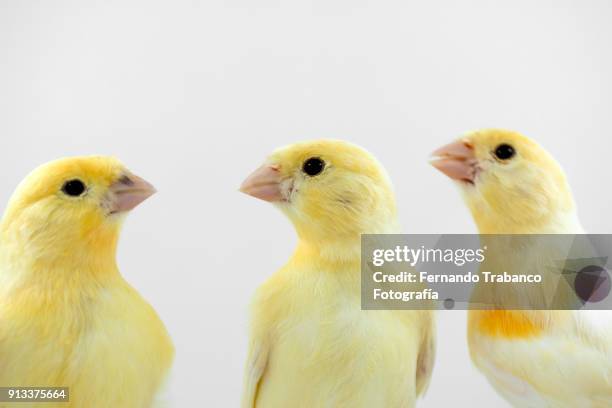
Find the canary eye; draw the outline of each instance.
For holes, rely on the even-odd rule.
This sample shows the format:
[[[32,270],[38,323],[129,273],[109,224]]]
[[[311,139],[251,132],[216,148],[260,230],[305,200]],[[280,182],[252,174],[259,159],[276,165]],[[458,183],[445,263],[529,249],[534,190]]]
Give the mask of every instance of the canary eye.
[[[510,145],[508,144],[501,144],[496,147],[496,148],[494,152],[495,155],[498,159],[503,160],[507,160],[513,157],[516,153],[515,149]]]
[[[69,196],[77,197],[81,195],[85,192],[86,188],[85,184],[81,180],[73,179],[73,180],[66,181],[62,187],[62,192]]]
[[[302,168],[303,172],[310,176],[315,176],[321,173],[325,166],[325,162],[321,159],[317,157],[313,157],[306,160],[304,163]]]

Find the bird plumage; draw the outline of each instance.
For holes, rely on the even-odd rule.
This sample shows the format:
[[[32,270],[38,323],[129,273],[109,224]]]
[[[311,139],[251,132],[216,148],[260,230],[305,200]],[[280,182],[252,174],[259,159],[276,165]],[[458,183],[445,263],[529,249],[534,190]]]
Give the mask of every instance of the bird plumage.
[[[131,408],[149,408],[153,402],[154,395],[162,384],[172,361],[174,352],[168,333],[153,308],[122,277],[115,262],[115,253],[124,212],[153,193],[152,187],[131,173],[115,158],[93,156],[62,159],[46,164],[33,171],[18,187],[10,201],[0,225],[0,382],[3,386],[70,387],[70,403],[43,403],[44,407]],[[69,196],[62,190],[68,180],[81,181],[87,189],[79,196]],[[18,407],[24,404],[0,403],[0,407]]]
[[[433,367],[435,333],[432,311],[361,311],[360,294],[360,234],[397,232],[395,201],[391,185],[383,169],[368,152],[346,142],[322,140],[295,144],[276,151],[256,173],[256,177],[247,179],[242,189],[246,193],[272,201],[291,219],[299,238],[298,246],[288,262],[257,290],[252,307],[251,330],[242,407],[413,407],[417,396],[425,390]]]
[[[468,338],[470,353],[475,364],[504,398],[517,407],[612,407],[612,315],[607,311],[533,310],[470,310],[468,322]],[[512,263],[516,272],[534,269],[546,274],[546,267],[566,254],[556,247],[559,241],[540,234],[583,234],[570,188],[562,169],[552,156],[532,140],[515,132],[493,129],[469,133],[454,143],[435,152],[437,160],[432,164],[458,182],[467,205],[481,234],[534,234],[532,245],[515,252],[508,250],[487,256],[505,258],[498,264],[507,266]],[[530,289],[525,285],[518,286],[504,284],[494,288],[509,294],[517,301],[526,302],[544,294],[529,291],[550,289],[544,285]],[[485,297],[484,290],[481,285],[474,292]]]

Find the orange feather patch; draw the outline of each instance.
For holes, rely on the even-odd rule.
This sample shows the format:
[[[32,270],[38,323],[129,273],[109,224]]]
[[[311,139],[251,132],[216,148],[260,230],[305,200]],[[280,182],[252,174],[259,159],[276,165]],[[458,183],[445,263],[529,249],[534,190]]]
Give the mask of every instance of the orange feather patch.
[[[481,311],[477,322],[477,326],[480,331],[490,336],[504,337],[509,338],[525,338],[539,335],[544,329],[523,312],[519,311],[501,310],[492,310],[490,311]]]

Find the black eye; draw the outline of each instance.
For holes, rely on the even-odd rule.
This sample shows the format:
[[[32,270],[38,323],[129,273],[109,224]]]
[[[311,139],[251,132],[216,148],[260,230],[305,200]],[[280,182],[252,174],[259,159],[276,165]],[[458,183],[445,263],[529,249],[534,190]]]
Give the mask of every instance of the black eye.
[[[507,160],[511,158],[516,154],[515,150],[511,145],[507,144],[501,144],[495,148],[495,156],[501,160]]]
[[[313,157],[306,160],[303,165],[302,169],[307,175],[311,176],[315,176],[321,173],[325,166],[325,162],[321,159],[317,157]]]
[[[86,189],[85,185],[82,181],[77,179],[73,179],[66,182],[62,187],[62,191],[67,195],[76,197],[82,195]]]

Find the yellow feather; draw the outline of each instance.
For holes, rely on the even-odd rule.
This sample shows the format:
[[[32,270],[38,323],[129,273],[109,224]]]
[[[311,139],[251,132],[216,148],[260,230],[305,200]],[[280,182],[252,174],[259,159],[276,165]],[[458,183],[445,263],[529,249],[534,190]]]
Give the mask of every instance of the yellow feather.
[[[5,386],[70,387],[70,404],[42,403],[44,407],[104,408],[150,408],[157,389],[161,386],[173,358],[173,347],[164,326],[151,306],[121,277],[115,262],[115,254],[122,217],[106,215],[100,203],[109,186],[126,169],[116,159],[101,157],[79,157],[59,160],[37,168],[21,183],[11,200],[0,225],[0,385]],[[60,191],[65,181],[76,177],[85,181],[89,189],[85,197],[78,200],[66,200]],[[0,403],[0,407],[23,407],[23,404]]]
[[[417,396],[425,390],[431,374],[434,350],[433,312],[425,311],[363,311],[360,304],[360,234],[397,232],[395,200],[389,180],[381,166],[363,149],[344,142],[323,140],[292,145],[275,152],[268,161],[278,166],[283,178],[291,181],[293,187],[289,202],[278,204],[294,225],[299,238],[299,244],[289,262],[258,289],[253,304],[249,354],[245,376],[243,407],[319,407],[326,406],[349,407],[412,407]],[[323,159],[327,165],[323,173],[315,177],[304,176],[301,171],[302,162],[313,156]]]
[[[473,361],[499,393],[515,407],[612,407],[612,366],[610,362],[612,331],[609,312],[554,310],[470,310],[468,324],[468,340]],[[515,132],[496,129],[472,132],[462,139],[474,150],[479,169],[473,184],[463,185],[462,192],[481,234],[582,234],[583,230],[578,220],[570,187],[561,168],[551,155],[533,141]],[[489,262],[515,265],[516,272],[536,269],[545,275],[547,266],[568,252],[555,249],[554,240],[535,237],[528,249],[513,252],[508,250],[488,255]],[[548,284],[544,287],[508,286],[491,289],[481,284],[475,289],[479,296],[486,296],[487,289],[518,299],[529,299],[530,295],[543,296],[540,292],[556,289]],[[517,154],[508,160],[497,160],[492,153],[502,143],[511,145]]]
[[[481,234],[504,234],[563,233],[565,225],[559,224],[564,215],[573,216],[575,209],[574,201],[564,173],[554,158],[534,141],[516,132],[497,129],[475,131],[462,138],[472,144],[480,169],[477,182],[472,186],[466,186],[461,190]],[[498,162],[492,155],[493,149],[503,143],[509,144],[515,147],[516,157],[506,162]]]

